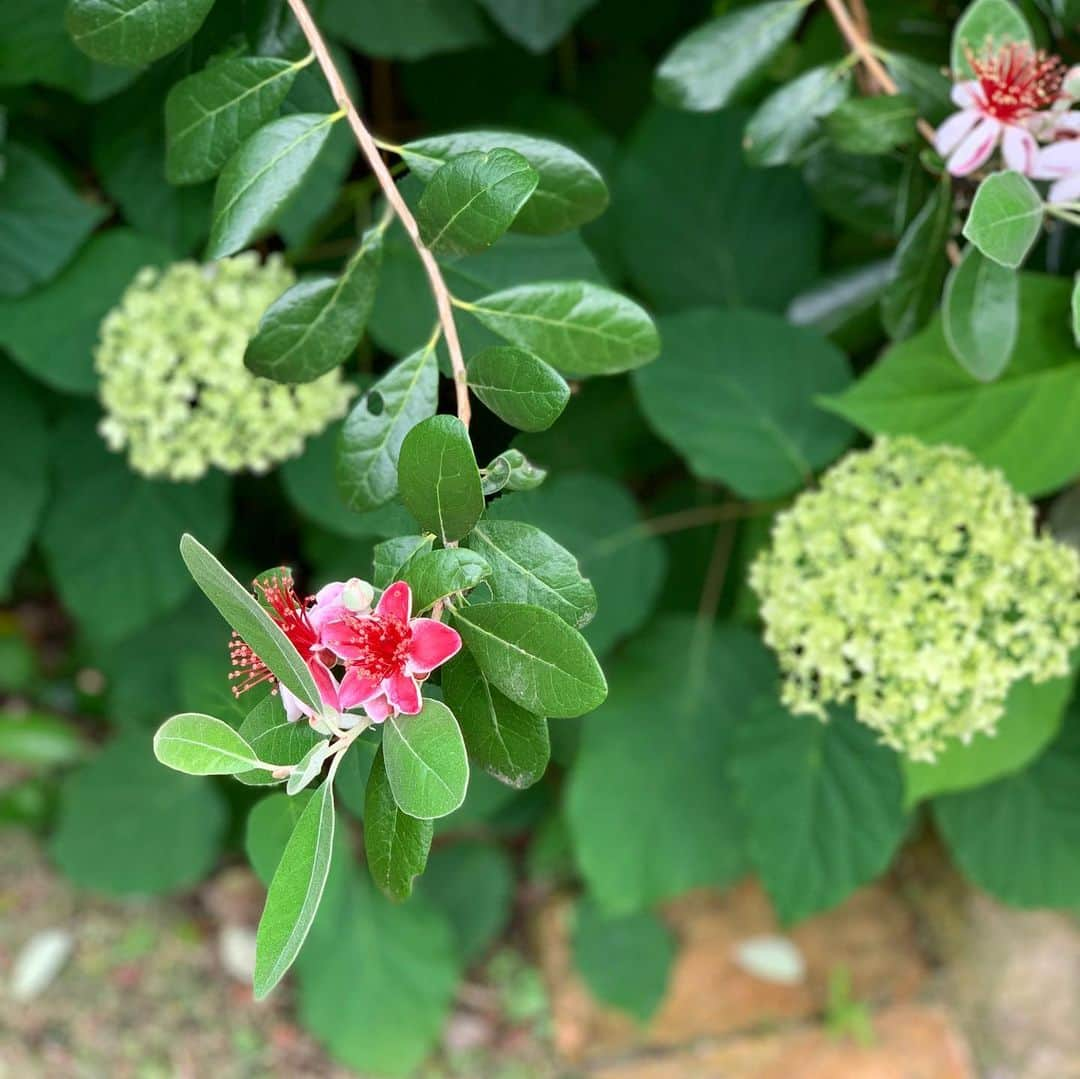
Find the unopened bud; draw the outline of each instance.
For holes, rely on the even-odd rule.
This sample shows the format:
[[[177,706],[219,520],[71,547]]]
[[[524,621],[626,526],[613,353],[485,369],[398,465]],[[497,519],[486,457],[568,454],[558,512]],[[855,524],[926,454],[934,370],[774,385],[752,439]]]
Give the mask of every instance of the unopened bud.
[[[373,586],[367,581],[354,577],[345,583],[341,595],[342,604],[351,611],[364,612],[370,610],[374,596]]]

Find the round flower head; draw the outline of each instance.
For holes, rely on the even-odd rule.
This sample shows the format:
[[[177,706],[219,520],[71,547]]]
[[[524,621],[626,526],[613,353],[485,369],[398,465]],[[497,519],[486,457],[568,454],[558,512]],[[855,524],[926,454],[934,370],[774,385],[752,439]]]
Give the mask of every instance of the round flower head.
[[[766,642],[777,652],[783,677],[783,702],[794,711],[826,718],[827,704],[853,702],[857,719],[878,731],[887,745],[917,760],[932,760],[951,738],[967,743],[976,732],[994,733],[1012,683],[1024,678],[1042,681],[1068,673],[1070,652],[1080,640],[1080,558],[1074,550],[1036,532],[1033,506],[1010,488],[1000,472],[983,467],[964,449],[925,445],[912,438],[882,439],[868,450],[850,454],[824,475],[819,489],[802,495],[775,523],[771,545],[753,564],[749,581],[760,598]]]
[[[261,264],[253,252],[204,266],[186,261],[163,270],[143,268],[102,324],[94,361],[101,377],[100,396],[106,413],[99,430],[112,450],[127,450],[131,467],[142,474],[180,480],[195,480],[213,466],[228,472],[247,470],[262,473],[278,462],[301,453],[304,441],[344,414],[353,388],[335,371],[302,385],[285,385],[254,376],[243,364],[244,351],[266,308],[295,280],[292,273],[276,255]]]

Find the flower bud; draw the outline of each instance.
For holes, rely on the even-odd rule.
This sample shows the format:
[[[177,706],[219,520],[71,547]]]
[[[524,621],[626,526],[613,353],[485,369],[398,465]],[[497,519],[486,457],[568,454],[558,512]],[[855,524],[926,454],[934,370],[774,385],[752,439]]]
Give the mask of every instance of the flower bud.
[[[341,603],[350,610],[361,613],[369,611],[374,598],[374,590],[372,585],[367,581],[354,577],[345,583],[341,595]]]

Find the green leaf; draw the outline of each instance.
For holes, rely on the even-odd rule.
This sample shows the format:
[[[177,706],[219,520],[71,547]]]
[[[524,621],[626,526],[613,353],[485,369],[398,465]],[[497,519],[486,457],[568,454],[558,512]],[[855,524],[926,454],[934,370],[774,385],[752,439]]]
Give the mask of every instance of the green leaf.
[[[562,412],[570,398],[570,391],[566,382],[552,367],[530,352],[511,346],[493,346],[478,353],[468,363],[468,386],[482,403],[505,422],[523,431],[536,432],[548,429]]]
[[[365,55],[406,60],[416,60],[439,53],[480,47],[491,41],[491,35],[475,5],[467,0],[328,0],[323,5],[322,23],[327,31]]]
[[[148,735],[128,735],[112,740],[96,757],[70,774],[61,785],[59,814],[50,845],[52,856],[63,873],[78,887],[110,895],[154,895],[191,887],[209,874],[218,858],[228,821],[227,806],[210,779],[187,777],[164,770],[155,760]]]
[[[572,940],[574,965],[591,992],[597,999],[628,1013],[642,1024],[650,1019],[663,1000],[677,951],[676,939],[670,929],[655,915],[646,911],[613,916],[602,910],[586,896],[575,905]]]
[[[285,291],[263,314],[255,335],[248,344],[244,358],[245,364],[254,374],[280,382],[295,383],[312,381],[346,361],[360,342],[374,303],[382,252],[382,232],[370,229],[338,278],[326,276],[300,282]]]
[[[305,662],[281,629],[269,616],[248,589],[244,588],[221,564],[217,559],[190,534],[185,533],[180,542],[180,553],[193,579],[229,625],[259,657],[275,677],[289,690],[316,713],[322,713],[322,704],[317,686]]]
[[[608,191],[601,175],[589,162],[572,150],[552,140],[500,130],[480,130],[439,135],[408,142],[401,150],[404,160],[421,180],[430,181],[441,165],[452,158],[474,151],[488,152],[497,148],[505,148],[516,152],[526,159],[538,175],[539,181],[533,194],[514,220],[514,230],[537,235],[545,235],[576,228],[599,215],[608,205]]]
[[[851,382],[847,358],[831,344],[809,331],[788,325],[776,316],[750,311],[699,310],[663,319],[664,360],[635,374],[634,383],[642,409],[651,426],[685,458],[693,473],[704,479],[721,481],[749,499],[781,497],[803,486],[814,472],[833,461],[851,442],[851,431],[819,409],[814,400],[819,393],[842,390]]]
[[[399,578],[401,572],[413,557],[431,551],[434,537],[427,535],[408,535],[391,538],[377,545],[374,550],[372,582],[376,588],[383,589]]]
[[[410,430],[401,443],[398,465],[398,483],[403,503],[424,529],[434,533],[445,543],[458,540],[467,534],[483,513],[485,504],[479,471],[467,430],[456,416],[439,415],[423,420]]]
[[[965,10],[953,29],[950,66],[956,80],[969,79],[974,75],[966,56],[967,48],[979,57],[988,47],[992,52],[1005,43],[1026,42],[1030,45],[1034,45],[1032,33],[1022,13],[1010,0],[975,0]]]
[[[730,733],[733,721],[754,690],[753,673],[761,668],[763,648],[748,632],[725,626],[704,632],[691,616],[668,616],[651,622],[649,629],[622,649],[611,667],[612,694],[604,707],[584,721],[580,746],[568,779],[565,812],[577,860],[591,896],[610,914],[628,914],[695,887],[731,883],[745,872],[740,823],[729,783],[724,779],[730,757]]]
[[[756,167],[772,166],[801,162],[820,137],[820,121],[848,99],[851,86],[851,75],[847,68],[836,65],[823,65],[809,70],[778,88],[759,106],[747,123],[743,140],[743,147],[748,161]]]
[[[305,791],[292,798],[282,793],[268,795],[256,802],[248,815],[245,827],[244,845],[247,856],[255,873],[264,886],[269,887],[284,850],[299,820],[311,799],[313,792]]]
[[[303,64],[269,57],[235,57],[215,63],[175,84],[165,101],[166,153],[166,177],[173,184],[196,183],[212,179],[243,142],[276,114]]]
[[[935,820],[955,863],[970,880],[1004,902],[1019,908],[1074,908],[1080,901],[1080,798],[1075,780],[1080,769],[1080,723],[1074,706],[1067,717],[1064,728],[1052,745],[1024,770],[977,789],[941,797],[933,802]]]
[[[505,233],[538,186],[539,175],[522,155],[513,150],[498,148],[488,151],[471,151],[451,158],[433,174],[419,202],[417,216],[421,237],[428,248],[437,254],[447,256],[477,253],[486,249]]]
[[[906,807],[940,794],[972,789],[1018,771],[1030,763],[1058,733],[1075,679],[1071,677],[1040,683],[1023,680],[1013,685],[1007,698],[1005,712],[992,735],[977,734],[968,745],[954,741],[931,763],[902,759]]]
[[[912,186],[909,177],[912,165],[893,155],[880,156],[843,154],[828,144],[813,151],[804,165],[803,177],[812,194],[812,202],[832,219],[878,241],[900,235],[910,219],[907,191]]]
[[[513,603],[488,603],[455,610],[453,621],[484,675],[511,700],[537,715],[564,718],[579,716],[599,706],[607,696],[607,684],[600,666],[582,636],[556,615],[540,607]]]
[[[521,285],[483,297],[474,303],[459,301],[459,305],[496,333],[517,346],[532,351],[563,372],[574,376],[611,375],[647,364],[659,354],[660,345],[655,326],[645,311],[630,299],[611,290],[588,282],[552,282]]]
[[[453,713],[440,701],[425,699],[420,714],[391,716],[385,721],[382,746],[386,771],[396,804],[408,815],[424,821],[448,815],[463,803],[468,785],[469,767],[462,735]]]
[[[881,300],[882,320],[891,338],[899,340],[909,337],[923,327],[937,309],[946,267],[945,248],[949,235],[952,207],[951,191],[947,180],[943,180],[906,230],[894,254],[890,278]]]
[[[322,897],[330,867],[335,823],[332,783],[327,782],[314,793],[298,820],[271,881],[264,910],[257,930],[254,993],[256,1000],[264,999],[280,980],[296,957],[310,929]]]
[[[914,140],[918,113],[915,102],[903,94],[871,96],[847,100],[827,116],[823,126],[832,141],[841,151],[854,154],[880,154],[887,153]]]
[[[581,14],[596,4],[596,0],[501,0],[477,0],[508,37],[535,53],[545,52],[557,43],[570,29]]]
[[[1059,278],[1022,273],[1020,280],[1020,326],[1015,353],[1005,373],[993,383],[980,383],[959,367],[949,352],[939,319],[917,336],[888,350],[873,368],[841,396],[822,398],[823,406],[842,415],[871,434],[911,434],[927,442],[967,447],[988,466],[1001,468],[1014,488],[1033,497],[1057,490],[1080,473],[1080,446],[1072,434],[1080,423],[1080,366],[1076,362],[1076,347],[1067,324],[1070,283]]]
[[[506,785],[519,789],[530,787],[542,777],[547,767],[551,752],[547,720],[520,707],[491,685],[481,672],[471,654],[463,650],[441,669],[442,687],[447,705],[458,719],[469,755],[479,767]]]
[[[376,754],[367,783],[364,808],[364,846],[369,870],[378,887],[391,899],[404,900],[412,894],[414,880],[424,871],[433,838],[433,823],[429,820],[420,820],[406,814],[398,807],[391,789],[384,763],[384,752],[381,746]]]
[[[111,228],[92,237],[54,279],[29,294],[14,300],[0,300],[0,341],[19,365],[36,378],[63,393],[96,394],[99,380],[93,366],[93,351],[98,341],[100,324],[142,267],[168,265],[174,254],[159,241],[122,227]]]
[[[1005,370],[1016,346],[1020,318],[1018,274],[984,257],[973,245],[966,250],[960,263],[951,269],[946,283],[942,308],[943,331],[951,353],[971,375],[982,381],[993,381]]]
[[[400,361],[380,378],[355,405],[346,419],[342,430],[337,467],[338,487],[348,507],[361,512],[378,508],[392,499],[398,492],[398,457],[404,437],[417,423],[433,414],[437,403],[438,372],[434,348],[425,348]]]
[[[307,722],[299,721],[291,722],[287,719],[279,694],[269,694],[247,713],[239,729],[239,734],[247,741],[256,757],[261,761],[271,765],[284,766],[297,764],[322,738]],[[260,769],[237,774],[236,778],[246,785],[258,786],[278,784],[282,781],[273,777],[270,771]]]
[[[312,167],[329,136],[337,115],[295,114],[271,121],[246,140],[229,159],[222,170],[215,191],[210,237],[206,257],[216,259],[235,253],[269,229]]]
[[[320,740],[308,750],[304,756],[295,766],[286,783],[286,795],[294,796],[309,787],[321,774],[322,767],[331,751],[329,740]]]
[[[889,52],[882,58],[885,65],[903,93],[914,101],[918,115],[936,126],[956,109],[951,100],[952,83],[940,67],[901,53]]]
[[[491,574],[491,568],[485,559],[473,551],[459,548],[442,549],[433,551],[421,549],[398,570],[398,575],[408,583],[412,592],[414,615],[430,609],[437,601],[452,595],[472,589]],[[429,540],[424,542],[425,546],[430,544]]]
[[[0,176],[0,296],[19,296],[53,277],[68,261],[86,238],[107,214],[106,208],[85,203],[51,164],[20,144],[8,141],[4,146],[4,169]]]
[[[261,763],[252,748],[242,736],[226,723],[212,716],[196,713],[183,713],[166,720],[156,731],[153,746],[155,755],[161,763],[177,771],[192,775],[231,775],[257,767]]]
[[[67,720],[45,713],[13,711],[0,713],[3,718],[0,728],[0,761],[33,769],[51,768],[74,763],[84,756],[84,741],[77,729]]]
[[[1015,269],[1022,264],[1041,231],[1044,209],[1041,196],[1028,179],[1018,172],[1006,171],[992,174],[980,183],[963,229],[963,235],[988,258],[1006,267]]]
[[[802,17],[808,0],[772,0],[735,10],[715,18],[687,34],[668,52],[657,69],[654,86],[656,95],[664,104],[688,110],[709,112],[721,108],[747,87],[793,34]]]
[[[1080,346],[1080,274],[1077,274],[1074,278],[1071,301],[1071,324],[1074,341]]]
[[[808,716],[792,716],[778,701],[778,687],[764,680],[757,694],[741,703],[729,772],[748,828],[750,854],[781,920],[787,925],[839,903],[855,889],[885,871],[904,836],[908,822],[901,805],[902,787],[896,754],[877,742],[875,733],[845,712],[834,713],[827,724]]]
[[[483,556],[491,567],[490,588],[495,601],[530,604],[548,609],[573,626],[581,628],[591,620],[597,609],[596,593],[591,583],[583,577],[576,556],[532,524],[504,520],[498,521],[486,520],[477,525],[469,537],[469,546]]]
[[[710,117],[654,108],[645,114],[620,155],[614,186],[613,211],[619,247],[627,274],[646,302],[661,312],[704,306],[753,307],[782,312],[794,296],[816,281],[821,273],[822,223],[801,173],[789,168],[756,169],[747,163],[742,147],[747,115],[735,108]]]
[[[168,54],[195,35],[213,6],[214,0],[69,0],[66,16],[66,26],[76,45],[90,57],[103,63],[124,67],[141,66]]]

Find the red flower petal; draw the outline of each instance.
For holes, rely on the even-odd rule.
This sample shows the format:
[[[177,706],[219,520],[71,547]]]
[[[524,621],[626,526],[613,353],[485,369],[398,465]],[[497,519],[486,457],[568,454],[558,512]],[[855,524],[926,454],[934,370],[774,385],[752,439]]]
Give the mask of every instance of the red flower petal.
[[[455,655],[461,649],[461,639],[457,631],[437,620],[425,618],[417,618],[410,623],[411,637],[409,648],[409,668],[413,674],[427,674]]]
[[[377,614],[386,618],[404,622],[408,622],[411,612],[411,590],[407,583],[400,581],[392,584],[387,588],[380,599],[376,609]]]

